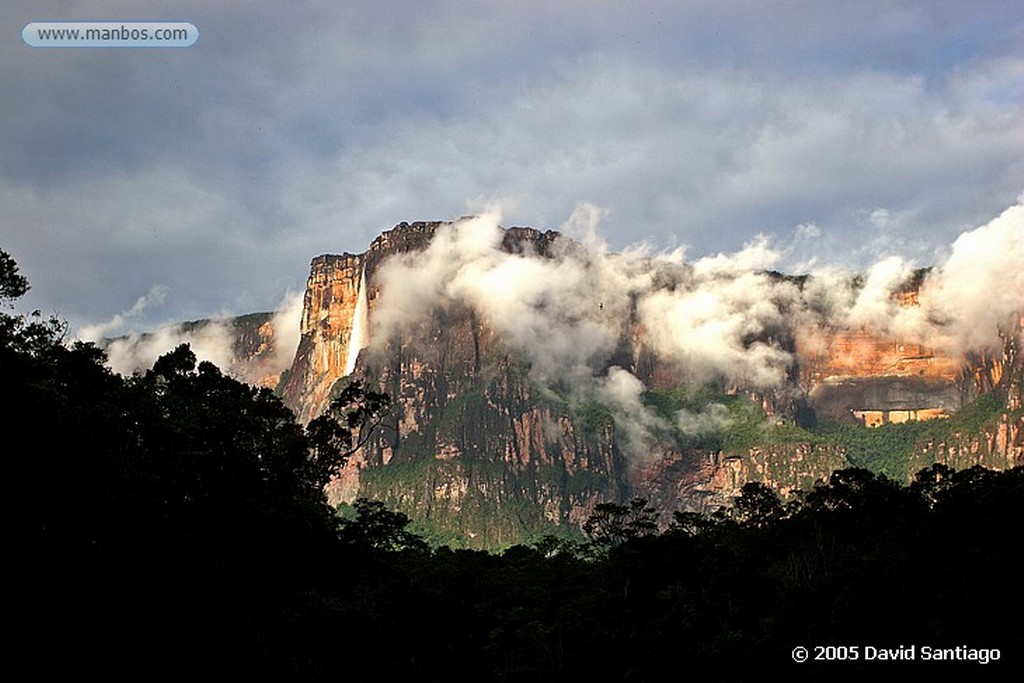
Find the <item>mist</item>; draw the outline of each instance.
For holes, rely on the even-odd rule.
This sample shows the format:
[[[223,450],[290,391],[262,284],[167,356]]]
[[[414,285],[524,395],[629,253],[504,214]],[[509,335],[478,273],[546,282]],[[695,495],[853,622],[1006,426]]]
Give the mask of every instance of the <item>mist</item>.
[[[1024,310],[1024,206],[1016,204],[985,225],[963,233],[919,284],[918,305],[903,305],[899,299],[921,265],[896,256],[885,256],[860,273],[823,265],[811,269],[803,280],[772,273],[784,262],[784,252],[761,235],[735,253],[722,253],[687,261],[684,248],[655,253],[643,243],[618,254],[610,253],[599,231],[602,209],[582,203],[563,226],[549,258],[503,251],[500,208],[492,207],[482,214],[441,226],[425,251],[390,257],[375,274],[381,293],[371,320],[371,345],[411,327],[438,308],[460,305],[471,307],[500,338],[530,364],[531,379],[541,386],[567,388],[576,399],[596,403],[610,410],[627,443],[639,454],[654,434],[672,426],[687,435],[722,429],[729,420],[722,406],[714,404],[699,412],[680,411],[671,422],[653,413],[642,399],[648,388],[636,375],[612,361],[622,339],[629,335],[675,368],[682,383],[712,383],[727,392],[782,389],[794,364],[793,354],[782,341],[809,330],[864,331],[923,344],[952,356],[998,348],[999,330]]]
[[[724,430],[729,424],[728,411],[719,403],[659,415],[644,400],[651,388],[624,364],[623,348],[644,349],[670,368],[679,385],[712,385],[720,392],[791,390],[794,338],[810,351],[826,343],[825,333],[860,331],[923,345],[952,357],[998,349],[1001,334],[1024,309],[1024,204],[1015,204],[987,223],[962,233],[935,264],[920,264],[891,254],[854,273],[815,257],[802,277],[782,276],[787,250],[760,235],[736,251],[688,259],[685,246],[659,252],[642,243],[613,254],[599,230],[606,211],[585,202],[559,228],[560,234],[544,258],[532,252],[508,253],[502,247],[501,209],[493,205],[481,214],[440,226],[425,250],[388,257],[372,275],[379,292],[370,315],[360,314],[360,339],[354,345],[378,348],[396,333],[408,333],[437,310],[460,306],[472,309],[501,341],[528,363],[531,381],[581,404],[595,404],[610,411],[626,449],[639,457],[666,434],[698,435]],[[211,361],[236,378],[252,383],[265,383],[290,366],[298,343],[302,294],[286,294],[271,319],[272,339],[252,358],[239,358],[230,317],[220,316],[198,325],[168,324],[144,335],[130,330],[144,312],[166,300],[167,288],[156,286],[111,320],[81,328],[80,339],[104,342],[111,369],[125,375],[146,371],[159,356],[188,342],[199,359]],[[900,297],[917,278],[917,305],[907,305]]]
[[[270,335],[251,357],[241,357],[236,346],[238,341],[231,316],[221,315],[196,323],[173,323],[160,326],[151,331],[140,332],[133,329],[146,309],[162,304],[167,294],[166,288],[155,287],[138,299],[133,306],[104,322],[82,327],[75,336],[78,340],[97,343],[106,351],[108,365],[114,372],[126,376],[142,373],[151,368],[158,358],[182,344],[188,344],[199,361],[209,361],[234,378],[252,384],[267,384],[291,365],[299,341],[302,304],[302,293],[288,292],[269,318]]]

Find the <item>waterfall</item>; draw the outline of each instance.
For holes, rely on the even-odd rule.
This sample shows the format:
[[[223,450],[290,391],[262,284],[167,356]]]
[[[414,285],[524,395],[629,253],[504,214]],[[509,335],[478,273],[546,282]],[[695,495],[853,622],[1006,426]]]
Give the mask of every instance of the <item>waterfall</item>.
[[[366,332],[368,324],[368,306],[366,289],[365,264],[360,274],[359,286],[356,304],[353,316],[346,358],[344,375],[350,375],[354,369],[360,351],[366,346],[367,336]]]

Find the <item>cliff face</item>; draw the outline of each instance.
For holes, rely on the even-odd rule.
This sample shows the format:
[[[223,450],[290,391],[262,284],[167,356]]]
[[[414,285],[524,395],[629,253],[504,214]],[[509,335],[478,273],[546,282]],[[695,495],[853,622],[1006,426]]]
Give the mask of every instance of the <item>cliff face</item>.
[[[261,386],[273,388],[278,384],[280,377],[278,342],[273,313],[256,313],[232,318],[229,323],[232,339],[233,362],[229,366],[229,372],[244,381]]]
[[[335,384],[348,376],[363,377],[393,397],[394,417],[349,463],[327,491],[333,503],[351,502],[357,495],[378,498],[466,544],[487,547],[516,542],[556,528],[577,528],[599,502],[644,495],[666,514],[677,509],[707,510],[728,503],[746,481],[759,481],[782,491],[809,487],[850,462],[842,445],[811,439],[735,448],[702,444],[652,443],[645,458],[626,457],[619,426],[608,411],[532,381],[529,368],[469,305],[442,305],[383,339],[372,322],[381,298],[380,270],[390,257],[424,251],[444,222],[401,224],[377,237],[366,253],[314,258],[305,295],[299,346],[292,366],[281,386],[285,400],[305,422],[326,408]],[[807,328],[790,332],[771,330],[772,342],[794,354],[786,386],[771,391],[728,387],[729,393],[749,396],[773,423],[791,423],[807,417],[868,425],[951,417],[981,393],[996,389],[1016,413],[984,431],[947,438],[911,463],[926,465],[931,461],[1008,467],[1021,462],[1020,328],[1007,332],[1002,353],[991,357],[957,358],[942,355],[918,341],[893,339],[872,332]],[[626,324],[609,364],[624,367],[651,388],[671,388],[681,383],[678,368],[661,361],[645,342],[645,331],[634,321]],[[561,238],[555,233],[515,227],[504,231],[500,246],[506,253],[551,259]],[[916,305],[913,291],[903,294],[903,305]]]
[[[877,426],[884,423],[946,417],[960,408],[964,399],[961,393],[962,362],[958,359],[938,354],[926,346],[908,341],[885,338],[866,330],[838,331],[806,330],[798,337],[797,352],[801,368],[800,381],[816,411],[820,416],[838,420],[856,419],[867,426]],[[816,338],[813,345],[805,341],[812,336]]]
[[[943,438],[927,440],[911,457],[911,472],[938,462],[959,469],[981,466],[993,469],[1006,469],[1024,465],[1024,403],[1021,398],[1024,391],[1024,356],[1021,352],[1021,344],[1024,339],[1024,313],[1014,325],[1000,332],[1003,342],[1001,352],[993,355],[975,357],[972,364],[966,366],[961,381],[968,391],[986,395],[990,399],[1001,398],[1001,405],[995,405],[996,419],[984,421],[975,428],[954,430]]]
[[[163,327],[153,332],[101,341],[100,345],[107,353],[110,364],[115,371],[125,375],[145,373],[157,358],[182,343],[189,343],[200,360],[210,360],[232,377],[251,384],[272,388],[278,384],[282,367],[283,349],[278,348],[279,342],[274,313],[254,313],[225,319],[203,319]]]
[[[327,406],[333,385],[350,373],[369,378],[394,399],[394,416],[366,447],[357,453],[327,491],[332,503],[349,502],[359,495],[381,499],[438,528],[458,529],[469,544],[488,546],[516,541],[535,531],[582,524],[598,501],[621,498],[625,487],[623,458],[614,440],[610,422],[580,423],[562,401],[539,393],[528,380],[522,365],[468,307],[434,310],[419,323],[369,348],[370,325],[381,291],[373,276],[387,257],[423,248],[441,223],[402,224],[382,234],[364,255],[324,256],[314,260],[306,294],[301,339],[294,364],[283,387],[284,398],[304,421],[313,418]],[[528,229],[510,229],[504,233],[503,247],[510,252],[526,249],[543,255],[556,235]],[[367,322],[361,325],[358,312],[360,296],[365,299]]]
[[[300,329],[300,340],[294,361],[282,388],[284,399],[296,412],[301,421],[307,422],[322,412],[329,402],[329,391],[335,380],[345,374],[360,288],[363,279],[364,255],[345,254],[340,256],[327,255],[318,257],[313,260],[305,291]]]
[[[911,461],[912,472],[935,463],[945,464],[959,470],[977,466],[1002,470],[1024,465],[1024,417],[1008,413],[1000,416],[995,424],[985,426],[978,432],[958,431],[944,439],[929,441],[916,452]]]
[[[432,526],[459,530],[472,545],[491,546],[516,541],[542,530],[581,524],[599,501],[619,499],[623,495],[625,465],[609,422],[581,423],[565,405],[537,393],[513,358],[508,356],[467,310],[433,318],[411,338],[392,340],[380,357],[367,359],[366,375],[380,377],[383,388],[397,399],[396,421],[349,464],[348,471],[359,467],[359,494],[379,498],[408,511],[416,519],[430,519]],[[329,494],[335,500],[350,499],[356,492],[343,476]],[[417,340],[429,340],[427,347]]]

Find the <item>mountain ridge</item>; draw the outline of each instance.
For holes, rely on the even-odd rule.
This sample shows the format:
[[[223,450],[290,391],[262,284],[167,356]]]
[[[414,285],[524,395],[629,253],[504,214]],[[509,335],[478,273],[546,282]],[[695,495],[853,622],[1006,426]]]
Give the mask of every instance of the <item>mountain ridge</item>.
[[[400,223],[376,237],[364,253],[322,254],[311,261],[294,358],[275,384],[286,403],[304,423],[317,416],[348,381],[358,379],[393,396],[394,416],[348,463],[327,489],[332,504],[345,505],[359,496],[377,498],[417,519],[434,541],[493,548],[548,534],[576,533],[598,503],[645,496],[666,521],[674,510],[708,511],[729,503],[746,482],[760,482],[782,493],[810,488],[838,469],[862,465],[904,481],[930,463],[1007,468],[1024,463],[1024,418],[1020,407],[1022,314],[991,349],[956,351],[955,329],[936,323],[935,282],[942,269],[912,269],[881,279],[876,272],[830,280],[738,266],[721,255],[693,263],[611,253],[549,230],[498,227],[497,220],[468,216],[459,220]],[[973,410],[969,426],[960,413],[987,396],[999,396],[986,411]],[[925,331],[933,337],[896,333],[901,329]]]
[[[344,503],[361,494],[379,498],[436,528],[460,534],[467,544],[497,545],[518,541],[525,535],[578,527],[598,502],[644,495],[664,514],[678,508],[707,510],[729,502],[746,481],[759,481],[780,490],[807,488],[836,470],[853,465],[843,445],[818,436],[800,434],[799,426],[817,418],[874,425],[953,416],[985,391],[1017,392],[1009,378],[1020,376],[1019,330],[1007,336],[1001,353],[954,358],[926,346],[855,330],[765,330],[749,336],[747,349],[762,344],[792,352],[799,360],[786,371],[788,384],[779,387],[719,386],[718,397],[690,413],[703,420],[707,406],[727,401],[742,413],[744,399],[763,410],[770,427],[791,428],[793,434],[783,440],[774,434],[743,449],[679,447],[671,442],[648,442],[649,456],[634,458],[623,435],[629,428],[608,406],[581,400],[561,379],[537,382],[536,365],[511,348],[482,313],[464,301],[446,300],[409,327],[390,328],[392,336],[361,348],[353,374],[378,386],[395,397],[396,423],[355,456],[328,490],[333,503]],[[336,382],[345,382],[339,363],[348,353],[356,302],[363,287],[372,320],[386,302],[379,272],[392,257],[412,259],[429,249],[439,231],[457,232],[462,222],[403,223],[377,237],[365,254],[314,258],[306,294],[307,309],[297,359],[282,389],[286,402],[307,421],[324,407]],[[1022,463],[1021,416],[1016,416],[991,433],[951,437],[913,454],[911,461],[924,467],[930,460],[1007,467]],[[641,381],[648,391],[674,389],[687,384],[678,364],[667,363],[644,339],[643,326],[631,324],[607,348],[599,371]],[[481,258],[545,259],[558,263],[580,256],[584,248],[552,231],[512,227],[491,238]],[[917,306],[914,287],[901,289],[899,306]],[[371,340],[386,328],[372,325]]]

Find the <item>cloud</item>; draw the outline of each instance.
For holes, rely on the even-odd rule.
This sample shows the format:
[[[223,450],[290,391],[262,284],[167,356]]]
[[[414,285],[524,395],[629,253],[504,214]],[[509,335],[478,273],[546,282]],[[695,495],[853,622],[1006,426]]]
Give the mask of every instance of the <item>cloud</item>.
[[[271,371],[280,372],[290,367],[294,359],[301,335],[301,322],[303,303],[303,292],[287,292],[272,317],[275,351]]]
[[[691,411],[684,408],[676,412],[675,419],[678,427],[682,433],[690,435],[700,435],[710,433],[721,433],[731,425],[732,421],[727,407],[720,403],[710,403],[702,411]]]
[[[1007,209],[992,221],[976,229],[961,234],[953,244],[951,256],[934,271],[921,292],[922,308],[930,313],[928,318],[941,320],[941,328],[954,349],[966,351],[991,350],[1000,326],[1004,327],[1024,310],[1024,205],[1018,204]]]
[[[870,267],[863,279],[863,285],[856,291],[849,309],[845,314],[844,327],[855,329],[862,327],[868,327],[872,329],[887,329],[891,320],[896,316],[900,308],[899,303],[893,296],[900,286],[911,278],[913,271],[912,265],[897,257],[888,257]]]
[[[288,292],[263,326],[240,333],[237,327],[238,322],[227,316],[193,323],[178,323],[162,325],[147,333],[129,332],[115,339],[109,340],[110,333],[125,333],[125,326],[132,323],[133,315],[116,316],[110,323],[83,328],[78,334],[78,339],[97,342],[106,350],[108,366],[114,371],[125,376],[145,372],[161,356],[182,344],[189,344],[199,361],[209,361],[234,378],[253,384],[273,383],[274,378],[291,365],[298,345],[303,298],[300,293]],[[152,297],[148,296],[139,299],[131,311],[140,312]]]
[[[634,462],[641,462],[651,457],[651,447],[658,434],[666,434],[668,424],[643,402],[643,397],[647,387],[633,374],[618,366],[611,366],[605,375],[599,378],[588,398],[608,408],[612,412],[621,446]]]
[[[780,266],[841,261],[848,268],[866,267],[885,254],[929,264],[966,226],[979,224],[1015,200],[1022,178],[1020,13],[1013,2],[858,3],[840,8],[805,1],[767,9],[761,3],[649,2],[642,8],[605,6],[597,13],[590,2],[479,4],[453,1],[379,6],[369,3],[176,3],[65,2],[7,3],[0,10],[5,27],[49,17],[180,17],[195,22],[203,36],[195,48],[181,51],[32,50],[13,39],[0,47],[0,137],[7,143],[0,161],[0,237],[32,276],[31,306],[60,312],[78,326],[124,309],[137,293],[162,282],[173,292],[162,309],[169,320],[203,317],[221,309],[268,310],[285,289],[300,287],[309,259],[322,252],[359,251],[382,229],[402,221],[456,217],[480,197],[512,197],[504,218],[510,224],[554,227],[584,200],[608,209],[601,223],[612,250],[646,240],[656,248],[684,241],[693,255],[728,253],[760,232],[778,243],[798,225],[817,225],[816,254],[785,250]],[[890,213],[884,236],[867,218],[880,206]]]
[[[163,286],[157,285],[150,289],[148,293],[138,298],[132,307],[114,316],[106,322],[82,327],[77,333],[77,337],[84,341],[99,342],[106,338],[123,333],[129,325],[137,321],[144,311],[154,306],[160,306],[166,300],[167,288]]]
[[[115,372],[126,376],[143,372],[149,369],[158,358],[181,344],[188,343],[199,361],[210,361],[222,369],[228,369],[232,365],[235,355],[233,350],[234,338],[227,324],[221,321],[212,321],[193,329],[187,329],[181,325],[167,325],[145,334],[134,334],[111,341],[105,348],[109,367]]]
[[[547,256],[503,250],[499,210],[441,226],[423,252],[399,254],[384,260],[373,276],[379,292],[371,317],[371,344],[381,349],[396,334],[415,337],[415,327],[439,310],[471,309],[495,336],[529,363],[531,378],[540,386],[570,395],[574,401],[601,405],[611,412],[628,451],[638,455],[649,451],[651,440],[676,428],[682,434],[700,434],[723,428],[729,420],[726,408],[713,403],[699,411],[679,411],[670,422],[643,402],[649,387],[619,361],[621,349],[637,343],[674,372],[678,384],[711,384],[723,391],[789,391],[789,375],[795,362],[791,340],[800,335],[813,344],[815,331],[826,329],[861,331],[924,343],[952,355],[998,347],[1000,326],[1024,310],[1024,206],[1016,205],[982,227],[959,236],[949,258],[928,274],[919,288],[919,306],[904,305],[899,296],[919,275],[911,263],[897,256],[882,259],[857,276],[825,267],[800,280],[771,273],[782,255],[762,236],[734,254],[722,253],[688,263],[681,260],[681,250],[653,259],[642,246],[625,254],[612,254],[597,229],[604,211],[581,204],[566,224],[582,241],[558,238]]]
[[[739,276],[689,279],[676,289],[646,292],[638,305],[638,318],[646,334],[645,338],[657,355],[672,361],[683,371],[686,381],[733,386],[740,385],[761,389],[781,386],[792,361],[790,353],[766,340],[771,330],[784,328],[787,304],[797,296],[794,288],[774,283],[763,273],[749,272]]]
[[[895,255],[881,259],[856,278],[835,270],[826,270],[813,274],[803,296],[827,321],[847,329],[868,329],[897,338],[917,340],[939,351],[955,356],[973,352],[994,351],[1000,344],[999,332],[1013,325],[1014,316],[1020,315],[1024,307],[1024,205],[1018,203],[1002,211],[997,217],[978,227],[961,233],[949,248],[949,255],[926,273],[918,290],[918,305],[902,306],[896,294],[904,290],[917,271],[916,264]]]
[[[799,242],[816,239],[821,236],[822,232],[820,228],[813,223],[805,223],[797,226],[794,231],[794,240]]]

